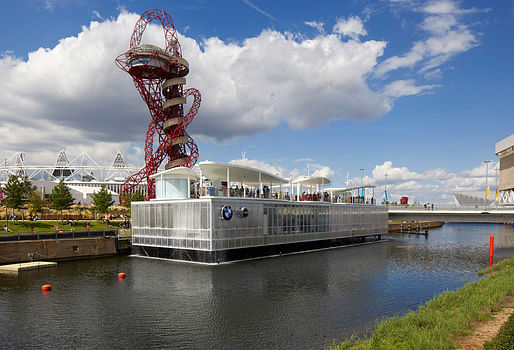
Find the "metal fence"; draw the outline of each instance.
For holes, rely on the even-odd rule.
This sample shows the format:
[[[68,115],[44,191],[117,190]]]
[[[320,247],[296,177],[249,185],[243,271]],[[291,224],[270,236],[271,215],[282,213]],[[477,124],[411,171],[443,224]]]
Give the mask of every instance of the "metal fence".
[[[0,235],[0,241],[16,241],[37,240],[60,239],[86,238],[97,237],[111,237],[118,236],[118,230],[88,230],[90,231],[83,230],[78,231],[64,231],[60,232],[52,231],[41,232],[27,233],[9,233],[6,235]]]

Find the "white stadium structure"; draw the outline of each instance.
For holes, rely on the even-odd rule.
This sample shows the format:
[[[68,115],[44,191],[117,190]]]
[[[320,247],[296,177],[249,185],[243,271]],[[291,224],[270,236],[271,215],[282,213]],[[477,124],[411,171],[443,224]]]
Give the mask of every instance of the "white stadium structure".
[[[61,150],[57,156],[55,163],[52,165],[33,165],[25,163],[25,153],[18,152],[6,159],[0,169],[0,182],[3,186],[7,181],[10,175],[16,175],[20,177],[27,177],[33,184],[46,193],[50,193],[53,186],[63,179],[66,184],[70,189],[76,203],[87,204],[91,203],[91,195],[103,185],[108,189],[116,200],[121,191],[122,185],[129,176],[140,170],[139,168],[129,167],[122,156],[121,152],[116,153],[112,164],[108,166],[99,165],[94,159],[85,152],[81,154],[69,161],[65,151]],[[147,192],[147,188],[146,183],[142,183],[135,189],[146,196]]]
[[[454,196],[457,202],[459,207],[464,207],[474,208],[483,207],[487,200],[487,207],[494,207],[497,205],[497,201],[495,199],[495,195],[494,190],[491,194],[489,199],[485,198],[485,191],[473,191],[471,192],[462,192],[454,193]]]
[[[493,187],[490,193],[490,197],[486,199],[486,190],[478,192],[464,192],[454,193],[454,196],[460,207],[502,206],[502,207],[514,205],[514,134],[509,136],[496,143],[495,148],[495,153],[499,158],[499,173],[498,200],[496,200],[496,191]]]

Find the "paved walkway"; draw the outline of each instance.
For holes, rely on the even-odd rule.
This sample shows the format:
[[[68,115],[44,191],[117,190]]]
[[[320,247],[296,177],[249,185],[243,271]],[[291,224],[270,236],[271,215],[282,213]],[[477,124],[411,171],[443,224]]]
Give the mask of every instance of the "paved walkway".
[[[514,312],[514,296],[507,296],[502,305],[503,309],[500,311],[491,315],[495,318],[492,320],[475,324],[472,331],[472,335],[464,337],[458,339],[457,344],[461,350],[482,350],[484,342],[493,339],[498,333],[501,327],[509,318]]]

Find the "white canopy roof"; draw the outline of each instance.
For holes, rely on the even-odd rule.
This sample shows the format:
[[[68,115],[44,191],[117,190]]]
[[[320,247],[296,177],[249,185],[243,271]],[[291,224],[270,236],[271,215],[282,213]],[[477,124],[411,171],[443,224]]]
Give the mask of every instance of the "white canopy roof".
[[[261,183],[265,185],[270,184],[288,183],[289,180],[277,175],[272,174],[266,171],[260,169],[231,164],[206,161],[198,163],[203,176],[210,180],[227,181],[227,168],[228,170],[230,182],[238,182],[250,185],[259,185],[259,173],[260,175]]]
[[[377,186],[371,185],[366,185],[362,186],[353,187],[341,188],[325,188],[326,193],[327,192],[330,192],[334,194],[338,194],[348,192],[355,190],[358,190],[364,188],[374,188]]]
[[[170,169],[159,172],[150,176],[150,178],[154,179],[158,178],[162,175],[163,177],[170,178],[183,178],[181,179],[187,178],[188,174],[191,179],[198,179],[200,178],[198,174],[192,169],[185,167],[176,167]]]
[[[326,185],[331,183],[331,182],[329,178],[321,176],[301,176],[292,182],[294,183],[292,184],[298,184],[298,183],[302,186],[307,186]]]

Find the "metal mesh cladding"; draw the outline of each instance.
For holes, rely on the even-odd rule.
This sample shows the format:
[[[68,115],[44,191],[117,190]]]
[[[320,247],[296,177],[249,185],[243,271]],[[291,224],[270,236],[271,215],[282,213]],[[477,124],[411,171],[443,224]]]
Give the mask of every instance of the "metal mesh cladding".
[[[387,208],[370,205],[352,205],[321,203],[278,202],[271,200],[251,200],[228,198],[204,198],[195,200],[185,200],[141,202],[132,203],[133,225],[132,230],[133,244],[140,245],[213,251],[258,246],[319,240],[381,234],[387,233]],[[229,204],[234,214],[230,220],[222,219],[221,208]],[[248,210],[248,216],[239,215],[244,207]]]

